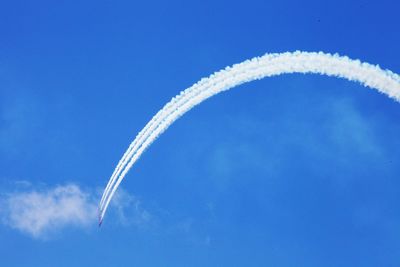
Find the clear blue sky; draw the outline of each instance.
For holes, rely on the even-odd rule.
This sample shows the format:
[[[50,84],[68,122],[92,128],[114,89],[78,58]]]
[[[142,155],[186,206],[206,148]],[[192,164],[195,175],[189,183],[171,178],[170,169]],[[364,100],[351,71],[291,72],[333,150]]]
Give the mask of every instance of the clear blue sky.
[[[11,218],[10,197],[33,193],[45,194],[57,188],[73,184],[86,194],[90,205],[99,201],[99,194],[126,148],[146,122],[172,97],[201,78],[224,67],[264,53],[300,50],[338,53],[363,60],[400,73],[400,5],[398,1],[288,1],[174,1],[26,1],[17,0],[0,3],[0,182],[1,206],[0,245],[1,265],[9,267],[40,266],[140,266],[144,267],[235,266],[325,267],[330,266],[400,266],[400,104],[375,91],[344,80],[312,75],[286,75],[246,84],[210,99],[178,120],[144,155],[122,183],[125,204],[116,203],[100,229],[95,218],[80,224],[50,225],[51,231],[37,237],[14,223],[21,218]],[[46,203],[39,211],[46,213]]]

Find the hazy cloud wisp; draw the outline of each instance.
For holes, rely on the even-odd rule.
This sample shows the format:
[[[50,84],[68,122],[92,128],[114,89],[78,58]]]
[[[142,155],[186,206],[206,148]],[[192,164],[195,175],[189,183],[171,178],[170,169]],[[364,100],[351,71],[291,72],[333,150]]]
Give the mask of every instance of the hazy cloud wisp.
[[[45,190],[33,190],[26,192],[17,192],[9,194],[2,200],[3,222],[13,228],[37,238],[45,237],[49,234],[66,226],[85,227],[91,225],[96,217],[97,208],[94,201],[89,194],[85,192],[78,186],[70,183],[69,185],[59,186]]]
[[[87,229],[96,227],[97,205],[99,194],[96,190],[84,190],[78,185],[73,183],[51,187],[47,186],[40,186],[40,189],[25,181],[20,181],[15,183],[19,189],[13,192],[0,195],[0,217],[2,223],[25,234],[37,239],[50,239],[55,234],[67,228],[72,228]],[[140,228],[146,228],[152,225],[154,217],[148,210],[144,208],[139,198],[121,189],[110,204],[112,211],[116,216],[116,223],[128,226],[134,226]]]

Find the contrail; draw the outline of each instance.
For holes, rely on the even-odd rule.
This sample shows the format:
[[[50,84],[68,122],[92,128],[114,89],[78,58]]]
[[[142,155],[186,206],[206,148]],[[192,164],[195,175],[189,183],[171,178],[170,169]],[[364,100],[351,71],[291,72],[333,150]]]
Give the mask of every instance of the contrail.
[[[181,105],[182,102],[179,100],[185,99],[189,99],[192,97],[196,90],[187,90],[183,91],[164,106],[164,108],[157,113],[145,127],[141,130],[122,157],[112,175],[103,193],[102,200],[101,198],[100,207],[104,202],[106,193],[110,187],[112,187],[115,181],[117,176],[119,175],[122,170],[123,166],[125,166],[130,156],[130,152],[136,150],[140,144],[138,141],[145,135],[150,132],[154,130],[157,126],[157,122],[165,117],[174,107],[174,106]]]
[[[223,91],[228,90],[243,83],[272,76],[291,73],[312,73],[343,78],[352,81],[356,81],[367,87],[374,88],[380,92],[400,102],[400,76],[388,70],[382,70],[380,67],[341,56],[322,53],[296,51],[292,53],[268,54],[228,67],[205,78],[183,91],[164,106],[139,133],[119,162],[110,179],[103,194],[99,207],[99,220],[101,224],[111,199],[119,185],[129,170],[147,148],[175,121],[192,108],[208,98]]]
[[[176,96],[161,109],[142,130],[141,130],[122,157],[112,175],[105,189],[99,206],[101,207],[103,204],[107,193],[110,187],[114,185],[116,178],[121,172],[123,168],[127,163],[132,154],[130,152],[133,151],[132,153],[142,144],[140,142],[142,137],[148,133],[153,131],[158,125],[157,123],[165,118],[166,114],[167,115],[178,106],[187,101],[192,97],[199,94],[199,93],[206,83],[210,84],[209,78],[204,78],[191,87],[183,91],[178,95]]]

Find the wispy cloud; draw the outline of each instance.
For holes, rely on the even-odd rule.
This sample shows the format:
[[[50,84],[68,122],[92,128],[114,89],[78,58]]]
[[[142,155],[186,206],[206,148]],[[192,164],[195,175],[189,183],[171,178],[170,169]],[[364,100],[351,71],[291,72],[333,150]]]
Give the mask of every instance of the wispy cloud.
[[[5,195],[1,202],[2,217],[5,224],[24,233],[28,234],[35,238],[44,238],[55,231],[59,230],[68,226],[80,227],[86,227],[90,225],[95,225],[96,219],[97,207],[93,198],[88,193],[83,191],[80,187],[74,184],[67,184],[69,185],[58,186],[44,190],[34,190],[12,193]]]
[[[154,221],[153,215],[150,214],[149,211],[144,208],[141,201],[138,197],[127,192],[123,190],[119,190],[116,194],[115,197],[111,203],[111,208],[114,209],[117,215],[118,222],[124,225],[133,225],[140,228],[144,228],[150,226]]]
[[[12,228],[37,239],[51,239],[53,235],[62,231],[68,228],[83,229],[88,229],[97,227],[97,201],[100,196],[96,190],[86,190],[78,185],[73,183],[51,187],[44,185],[33,185],[26,181],[15,182],[16,191],[0,195],[0,214],[2,223]],[[111,212],[115,214],[117,219],[113,222],[127,226],[133,226],[142,229],[152,225],[154,217],[150,212],[143,207],[142,203],[138,197],[120,189],[111,203]]]

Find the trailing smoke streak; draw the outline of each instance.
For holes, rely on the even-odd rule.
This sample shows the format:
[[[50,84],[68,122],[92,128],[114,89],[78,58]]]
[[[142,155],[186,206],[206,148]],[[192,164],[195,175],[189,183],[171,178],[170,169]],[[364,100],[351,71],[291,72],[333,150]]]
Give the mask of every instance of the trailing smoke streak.
[[[104,202],[106,194],[109,188],[113,186],[116,178],[118,176],[129,159],[130,152],[136,150],[140,143],[141,138],[149,132],[152,132],[157,125],[158,121],[163,119],[163,117],[168,116],[173,109],[174,111],[174,107],[182,105],[181,101],[182,102],[186,102],[192,97],[199,94],[200,92],[199,90],[195,90],[195,86],[190,87],[193,90],[185,90],[175,97],[169,102],[165,106],[164,108],[157,113],[145,127],[145,128],[141,130],[122,157],[112,175],[103,193],[102,200],[101,198],[100,206],[102,206]],[[195,85],[198,87],[204,82],[210,81],[204,77],[200,82]]]
[[[108,192],[109,188],[113,186],[116,178],[121,172],[123,167],[126,163],[131,155],[130,152],[135,150],[140,144],[140,140],[143,135],[154,130],[154,124],[159,120],[162,120],[164,114],[164,117],[169,115],[168,111],[169,112],[173,111],[178,105],[178,107],[189,100],[192,96],[196,96],[202,92],[207,85],[211,85],[228,78],[223,76],[222,77],[213,77],[215,74],[214,74],[207,78],[202,78],[199,82],[195,84],[191,87],[183,91],[169,102],[165,106],[165,107],[158,112],[138,135],[135,139],[130,145],[128,149],[124,154],[113,173],[109,181],[101,199],[100,206],[104,203],[106,193]],[[272,54],[268,56],[275,56]],[[212,76],[214,79],[210,79]],[[178,101],[183,100],[180,102]]]
[[[149,132],[151,132],[158,126],[157,122],[162,120],[178,107],[190,100],[191,97],[195,97],[202,92],[204,86],[211,85],[223,79],[223,77],[219,79],[216,78],[212,80],[208,78],[203,78],[198,82],[191,87],[183,91],[178,95],[172,98],[172,100],[165,105],[151,120],[139,133],[129,147],[119,162],[110,179],[105,189],[99,206],[101,207],[103,204],[107,193],[110,187],[112,187],[123,168],[127,163],[132,154],[131,151],[135,151],[140,144],[141,138]]]
[[[148,133],[148,131],[153,131],[151,130],[155,127],[152,127],[165,112],[167,110],[174,104],[176,104],[172,101],[170,101],[165,107],[166,110],[163,109],[158,112],[151,120],[142,131],[141,130],[135,139],[130,145],[129,147],[120,160],[109,181],[103,193],[102,200],[101,198],[100,206],[102,205],[104,201],[105,195],[109,188],[113,186],[115,179],[119,174],[124,166],[125,166],[128,159],[128,156],[131,151],[137,149],[137,144],[139,139],[140,140],[142,136]]]
[[[123,156],[113,174],[103,194],[103,197],[100,203],[99,218],[101,222],[113,195],[121,182],[129,170],[151,143],[155,141],[172,123],[189,110],[211,96],[243,83],[254,80],[286,73],[314,73],[343,78],[353,81],[357,81],[366,86],[374,88],[398,101],[400,100],[400,77],[396,74],[389,71],[384,71],[378,67],[365,63],[336,55],[320,53],[294,52],[295,53],[270,54],[234,65],[212,75],[208,78],[204,78],[191,87],[183,91],[164,106],[137,136]]]
[[[124,154],[113,173],[110,179],[104,192],[99,206],[101,207],[103,204],[107,193],[110,187],[114,185],[117,176],[118,176],[129,159],[140,144],[141,138],[149,132],[152,132],[158,125],[155,123],[160,120],[167,116],[178,107],[190,100],[191,97],[199,95],[203,89],[206,85],[210,85],[224,79],[223,77],[219,78],[212,79],[206,78],[202,78],[199,82],[195,84],[191,87],[183,91],[164,106],[139,133],[135,139],[130,145],[128,149]],[[134,151],[131,153],[129,152]]]

